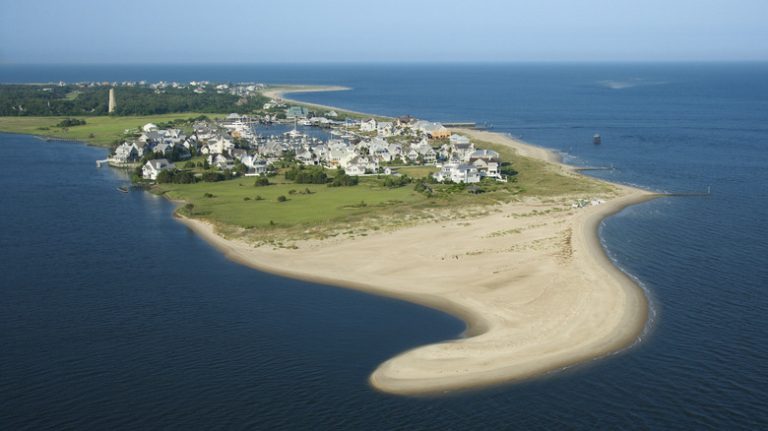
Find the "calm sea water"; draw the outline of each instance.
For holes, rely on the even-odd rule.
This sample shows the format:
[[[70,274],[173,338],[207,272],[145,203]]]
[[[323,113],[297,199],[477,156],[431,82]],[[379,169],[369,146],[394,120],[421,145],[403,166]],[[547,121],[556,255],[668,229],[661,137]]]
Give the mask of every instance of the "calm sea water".
[[[663,191],[700,191],[711,185],[710,197],[665,198],[630,208],[604,222],[600,233],[610,255],[648,290],[656,316],[642,343],[618,355],[520,384],[430,398],[401,398],[378,393],[367,387],[367,375],[379,362],[411,346],[457,336],[465,327],[453,318],[417,306],[340,289],[271,276],[232,264],[171,218],[172,206],[162,199],[140,192],[121,194],[114,189],[126,181],[116,170],[94,168],[103,150],[62,142],[45,142],[28,136],[0,135],[0,185],[4,191],[0,211],[0,407],[1,428],[133,429],[137,428],[474,429],[626,428],[631,429],[759,429],[768,426],[768,298],[768,64],[616,65],[440,65],[56,67],[0,67],[0,81],[181,80],[199,79],[348,85],[354,91],[298,95],[303,100],[392,115],[407,114],[443,121],[474,121],[563,152],[567,161],[581,165],[615,165],[616,171],[596,172],[601,177]],[[590,143],[595,131],[604,136],[601,147]]]

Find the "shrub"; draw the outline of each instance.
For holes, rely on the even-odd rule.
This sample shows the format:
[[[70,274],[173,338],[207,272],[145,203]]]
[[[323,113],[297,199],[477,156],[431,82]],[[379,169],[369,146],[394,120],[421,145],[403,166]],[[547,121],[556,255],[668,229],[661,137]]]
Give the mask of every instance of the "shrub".
[[[86,121],[84,120],[72,118],[65,118],[65,119],[58,123],[57,126],[63,128],[77,126],[86,124]]]
[[[257,178],[254,184],[256,187],[266,186],[270,185],[270,183],[268,177],[261,176]]]
[[[156,182],[159,184],[171,183],[173,180],[173,176],[174,178],[173,172],[170,170],[162,170],[164,171],[159,172],[156,178]]]
[[[288,199],[283,195],[281,195],[277,197],[277,201],[280,202],[286,202]]]
[[[222,181],[226,178],[225,177],[222,173],[216,172],[206,172],[201,175],[204,182],[215,182]]]
[[[173,177],[173,183],[180,184],[191,184],[196,182],[195,175],[188,171],[180,171],[182,172],[176,171]]]
[[[502,175],[509,176],[513,176],[517,175],[518,172],[513,168],[512,169],[511,163],[507,162],[502,162],[499,171]]]
[[[324,170],[318,167],[306,168],[302,166],[294,166],[294,167],[285,172],[285,178],[296,183],[303,184],[323,184],[328,181],[328,177]]]
[[[335,176],[332,182],[328,184],[329,187],[352,186],[357,185],[359,181],[358,177],[346,175],[345,173],[341,173]]]
[[[411,178],[405,174],[401,176],[387,176],[384,180],[384,186],[390,188],[397,188],[405,186],[411,182]]]

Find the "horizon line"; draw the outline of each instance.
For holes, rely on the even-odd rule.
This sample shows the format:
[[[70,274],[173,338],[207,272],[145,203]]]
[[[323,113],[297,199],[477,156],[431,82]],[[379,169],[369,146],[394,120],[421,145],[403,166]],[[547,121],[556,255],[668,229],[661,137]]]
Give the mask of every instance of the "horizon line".
[[[343,60],[335,61],[275,61],[253,62],[115,62],[0,62],[0,67],[13,66],[145,66],[149,65],[158,66],[274,66],[305,65],[454,65],[502,65],[525,64],[663,64],[713,64],[756,63],[768,63],[768,59],[711,59],[657,60],[649,59],[627,60],[603,60],[597,59],[595,60],[387,60],[347,61]]]

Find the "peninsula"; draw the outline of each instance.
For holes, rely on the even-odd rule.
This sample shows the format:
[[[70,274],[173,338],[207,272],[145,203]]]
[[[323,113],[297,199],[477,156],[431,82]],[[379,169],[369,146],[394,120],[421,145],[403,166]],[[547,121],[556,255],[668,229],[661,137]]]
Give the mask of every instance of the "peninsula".
[[[379,390],[397,394],[437,393],[529,378],[606,355],[630,346],[643,331],[649,310],[642,289],[608,260],[596,234],[601,220],[629,206],[655,197],[653,193],[588,177],[561,163],[555,153],[497,133],[466,129],[448,129],[437,123],[405,117],[394,119],[286,99],[286,93],[343,89],[299,86],[294,87],[257,87],[261,116],[232,114],[215,123],[205,116],[173,114],[174,121],[187,122],[163,125],[147,124],[131,132],[133,139],[113,143],[112,163],[137,169],[134,179],[181,203],[177,218],[233,260],[257,269],[296,278],[336,285],[406,300],[447,312],[464,320],[469,327],[459,338],[408,350],[383,362],[370,376],[370,383]],[[31,118],[20,121],[0,117],[0,129],[32,133],[42,128]],[[281,137],[259,137],[255,123],[294,126]],[[323,128],[334,137],[324,141],[305,135],[297,126]],[[28,129],[18,130],[3,125],[24,123]]]

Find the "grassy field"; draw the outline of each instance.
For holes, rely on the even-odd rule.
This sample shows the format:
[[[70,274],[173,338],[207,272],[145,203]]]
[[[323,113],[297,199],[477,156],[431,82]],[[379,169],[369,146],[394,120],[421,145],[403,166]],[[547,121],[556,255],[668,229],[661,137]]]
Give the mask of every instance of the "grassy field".
[[[393,169],[400,174],[407,175],[414,178],[421,178],[431,174],[437,171],[437,168],[433,166],[392,166]]]
[[[107,116],[85,117],[71,117],[85,120],[88,124],[67,128],[60,128],[55,126],[66,117],[0,117],[0,131],[4,132],[39,135],[81,141],[100,146],[109,146],[112,142],[123,138],[125,129],[135,129],[151,122],[156,123],[207,115],[212,118],[223,114],[181,113],[151,116]]]
[[[425,195],[415,192],[411,186],[391,189],[380,186],[376,180],[363,179],[358,186],[346,187],[329,187],[325,185],[284,183],[258,187],[254,185],[255,178],[245,177],[232,180],[213,183],[199,183],[188,185],[167,184],[157,187],[170,198],[194,203],[191,215],[245,228],[306,227],[342,222],[358,221],[372,213],[406,206],[426,200]],[[288,201],[278,202],[278,196],[285,196]]]

